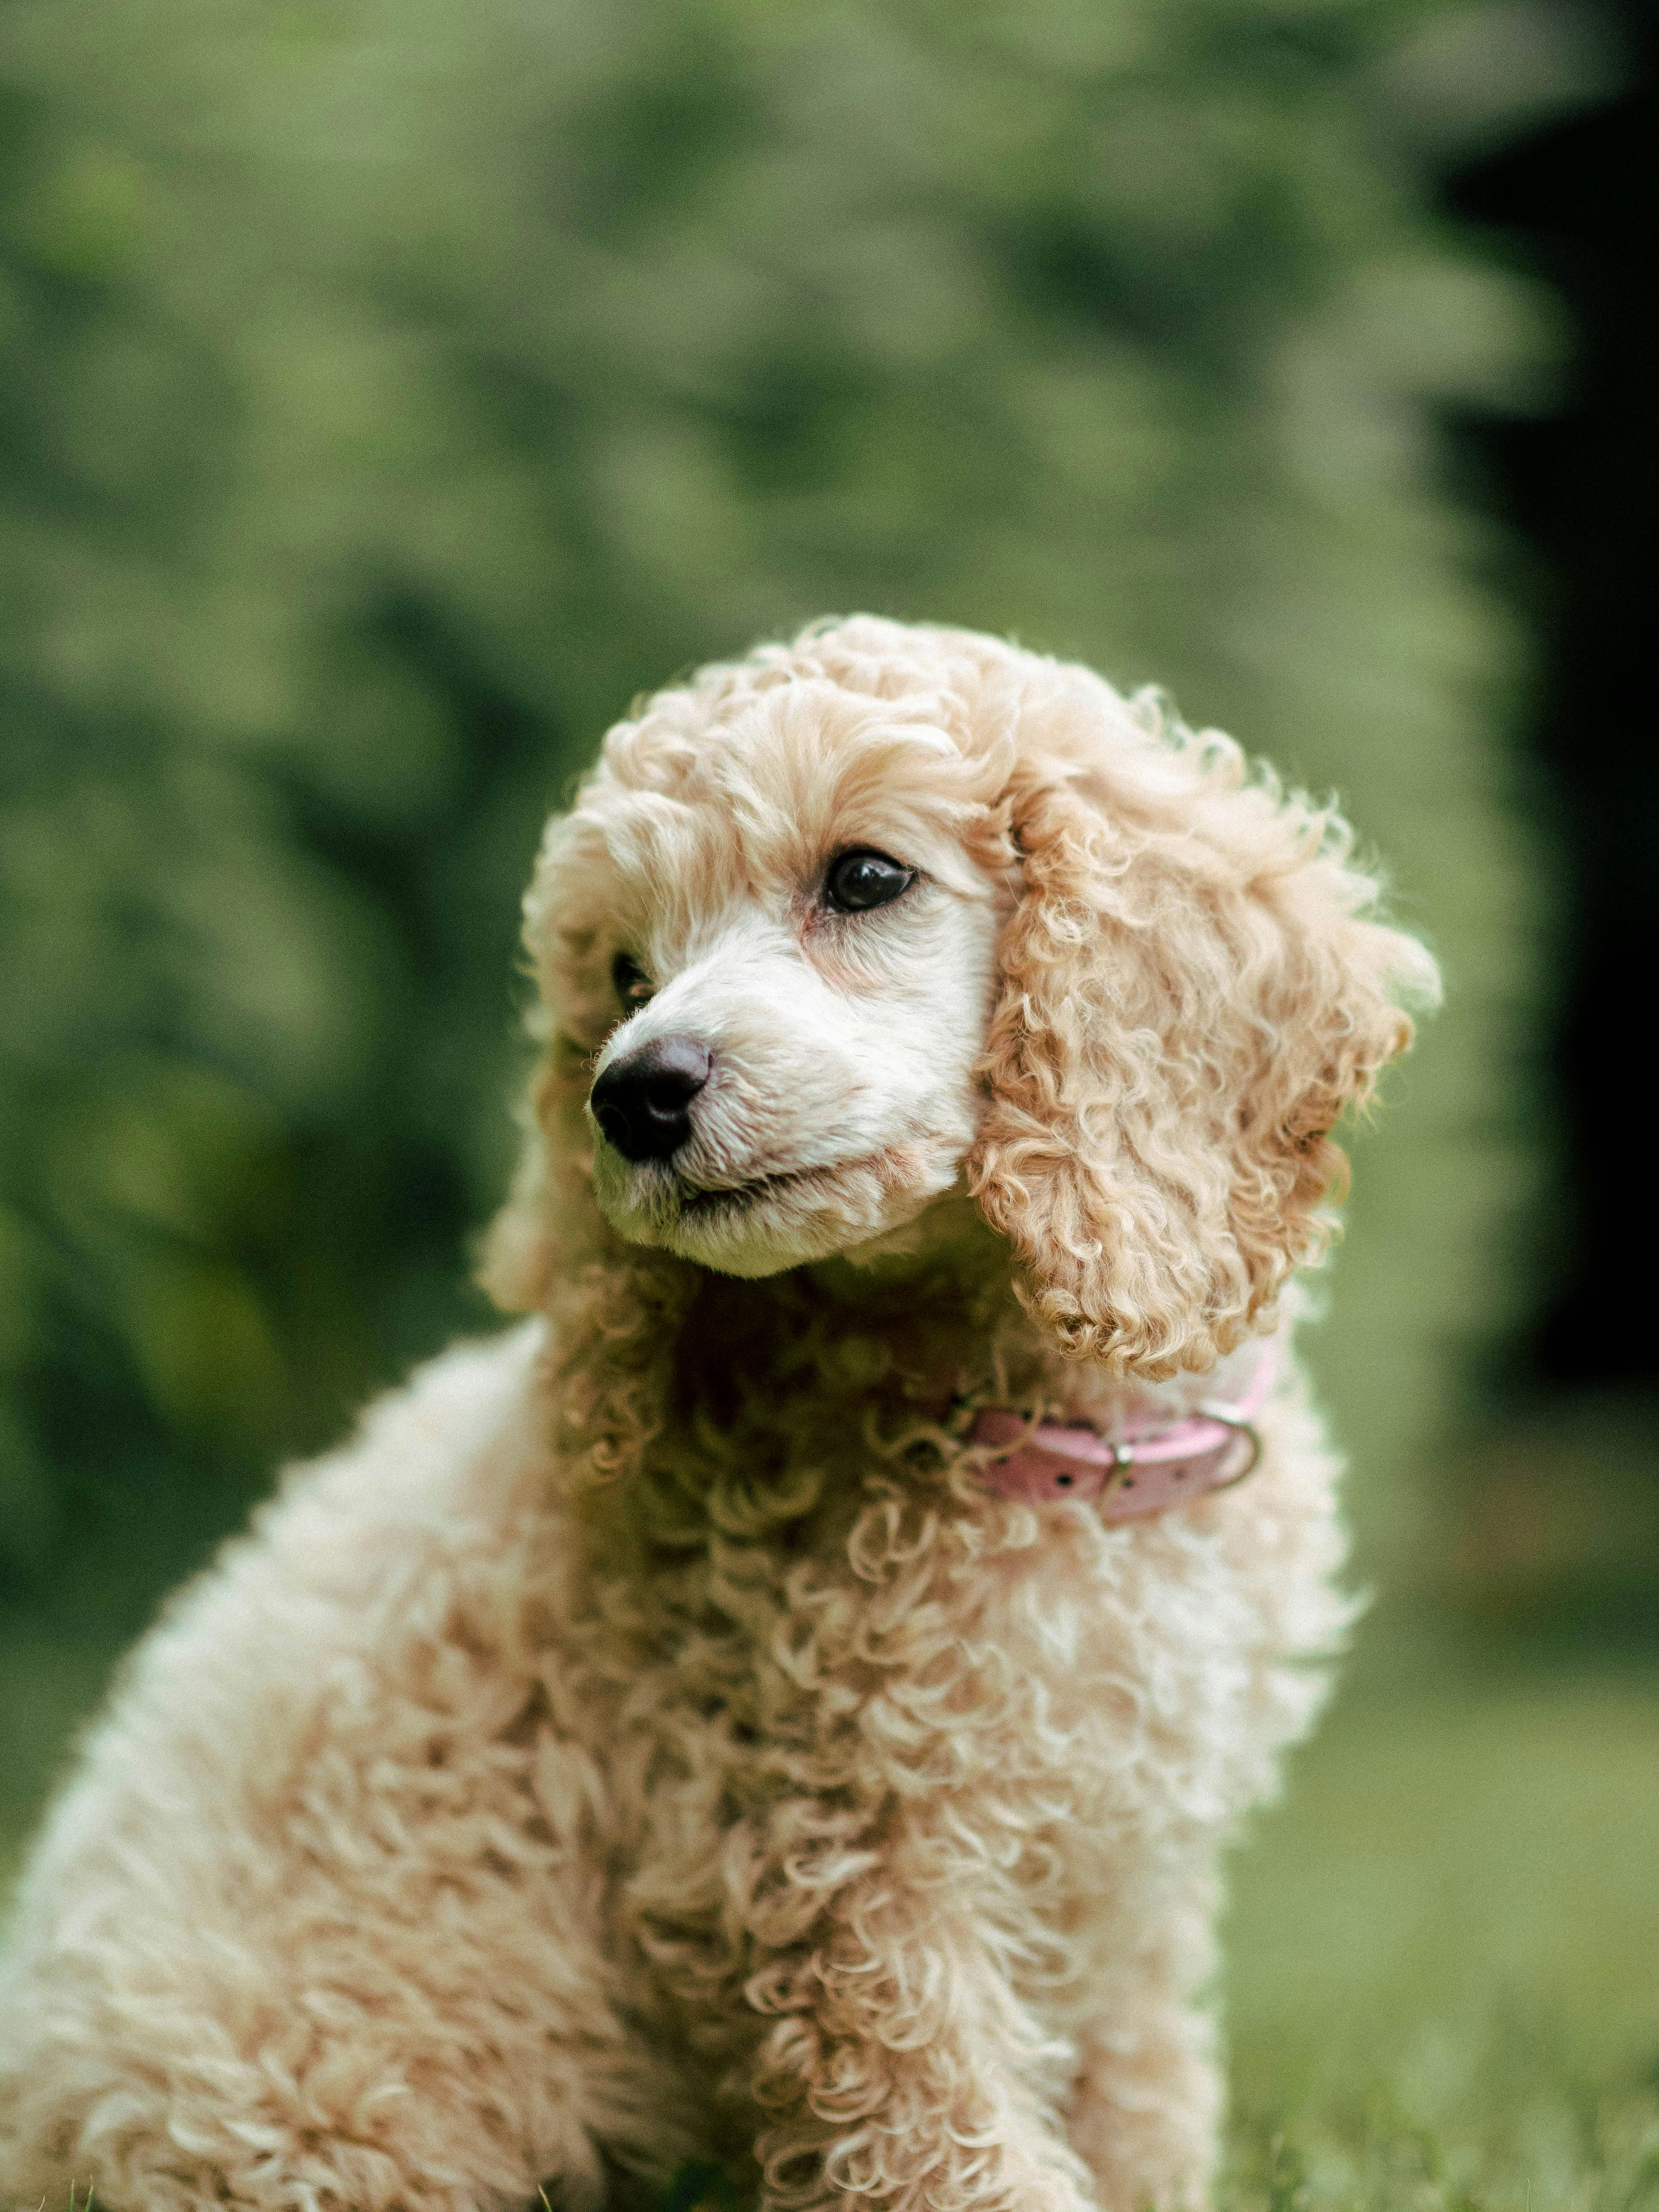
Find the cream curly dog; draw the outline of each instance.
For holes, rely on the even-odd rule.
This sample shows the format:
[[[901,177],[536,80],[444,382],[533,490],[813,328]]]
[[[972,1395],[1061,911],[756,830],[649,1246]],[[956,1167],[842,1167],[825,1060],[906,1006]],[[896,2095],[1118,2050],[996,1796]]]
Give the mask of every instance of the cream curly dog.
[[[1427,956],[1376,920],[1341,823],[1088,673],[975,635],[856,618],[702,673],[613,729],[571,812],[550,826],[526,908],[546,1025],[525,1166],[486,1262],[495,1295],[535,1319],[428,1365],[340,1454],[302,1472],[142,1646],[27,1869],[0,1982],[0,2203],[62,2204],[72,2180],[112,2211],[456,2212],[634,2195],[708,2154],[772,2205],[1006,2212],[1197,2207],[1207,2190],[1220,2101],[1206,1990],[1219,1846],[1310,1717],[1344,1615],[1333,1466],[1275,1318],[1291,1270],[1316,1254],[1341,1159],[1327,1133],[1410,1034],[1401,1007],[1433,992]]]

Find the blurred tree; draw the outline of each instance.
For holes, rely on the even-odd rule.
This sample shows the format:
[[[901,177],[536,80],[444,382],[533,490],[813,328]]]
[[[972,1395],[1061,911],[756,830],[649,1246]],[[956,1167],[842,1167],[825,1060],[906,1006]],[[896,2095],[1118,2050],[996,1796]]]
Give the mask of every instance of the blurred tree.
[[[910,0],[763,8],[748,0],[476,0],[465,10],[428,0],[12,0],[0,98],[0,685],[6,735],[1,794],[0,1558],[15,1589],[60,1592],[72,1543],[81,1602],[118,1603],[233,1516],[272,1452],[319,1439],[366,1385],[469,1317],[461,1247],[503,1176],[516,896],[543,813],[634,690],[821,611],[861,606],[991,627],[1172,689],[1189,720],[1222,722],[1302,779],[1339,787],[1448,962],[1451,1001],[1368,1152],[1326,1357],[1366,1466],[1392,1476],[1444,1432],[1464,1361],[1510,1316],[1510,1225],[1530,1144],[1514,1052],[1530,975],[1538,865],[1516,830],[1499,728],[1516,672],[1514,639],[1480,574],[1483,533],[1441,486],[1431,421],[1448,402],[1528,404],[1550,350],[1535,299],[1482,264],[1431,210],[1448,149],[1577,89],[1555,16],[1381,0],[1048,0],[1016,10]]]

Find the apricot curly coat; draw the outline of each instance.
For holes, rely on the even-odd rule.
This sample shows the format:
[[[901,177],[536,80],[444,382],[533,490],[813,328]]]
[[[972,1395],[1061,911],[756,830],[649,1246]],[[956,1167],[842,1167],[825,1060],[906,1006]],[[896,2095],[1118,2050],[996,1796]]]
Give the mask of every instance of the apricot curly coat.
[[[1196,2207],[1206,2193],[1220,2102],[1207,1985],[1219,1845],[1310,1718],[1344,1616],[1334,1462],[1286,1357],[1249,1484],[1131,1526],[992,1494],[965,1425],[987,1403],[1112,1425],[1243,1388],[1291,1271],[1317,1254],[1340,1160],[1328,1132],[1410,1032],[1401,1006],[1433,989],[1425,955],[1374,919],[1341,823],[1091,674],[971,634],[856,618],[702,673],[613,729],[570,814],[552,824],[526,907],[547,1036],[521,1176],[490,1242],[487,1279],[532,1321],[430,1364],[337,1455],[300,1473],[142,1645],[50,1820],[21,1883],[0,1983],[0,2201],[21,2205],[90,2185],[110,2212],[450,2212],[624,2196],[709,2153],[774,2205],[1023,2212]],[[700,1038],[714,1069],[682,1153],[636,1164],[600,1139],[586,1102],[597,1071],[668,1033]],[[902,896],[867,914],[833,910],[825,867],[860,847],[915,872]]]

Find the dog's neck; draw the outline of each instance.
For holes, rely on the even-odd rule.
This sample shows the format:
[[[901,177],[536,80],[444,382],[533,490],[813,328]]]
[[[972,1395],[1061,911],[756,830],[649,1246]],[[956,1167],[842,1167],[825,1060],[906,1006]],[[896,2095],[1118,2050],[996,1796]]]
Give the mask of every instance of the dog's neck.
[[[1106,1431],[1185,1418],[1206,1398],[1239,1393],[1257,1364],[1260,1346],[1248,1344],[1215,1370],[1149,1383],[1063,1356],[1021,1306],[1005,1244],[964,1205],[906,1249],[842,1256],[753,1282],[720,1276],[667,1254],[617,1243],[594,1268],[573,1267],[556,1291],[551,1315],[558,1453],[579,1490],[623,1486],[671,1453],[677,1463],[672,1489],[689,1506],[702,1484],[740,1463],[763,1483],[767,1468],[799,1463],[809,1431],[827,1455],[841,1458],[863,1435],[888,1436],[939,1417],[944,1407],[1012,1407]]]

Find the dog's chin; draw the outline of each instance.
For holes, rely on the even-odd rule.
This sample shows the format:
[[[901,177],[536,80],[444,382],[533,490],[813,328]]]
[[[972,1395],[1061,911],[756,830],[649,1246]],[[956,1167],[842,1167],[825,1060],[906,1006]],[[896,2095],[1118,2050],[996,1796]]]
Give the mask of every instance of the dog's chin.
[[[954,1151],[923,1143],[904,1143],[853,1161],[773,1171],[732,1184],[699,1185],[686,1182],[663,1165],[629,1166],[609,1146],[601,1146],[594,1163],[594,1188],[600,1210],[614,1230],[632,1243],[659,1248],[726,1275],[757,1279],[833,1256],[883,1249],[899,1241],[932,1202],[957,1182],[960,1162]]]

